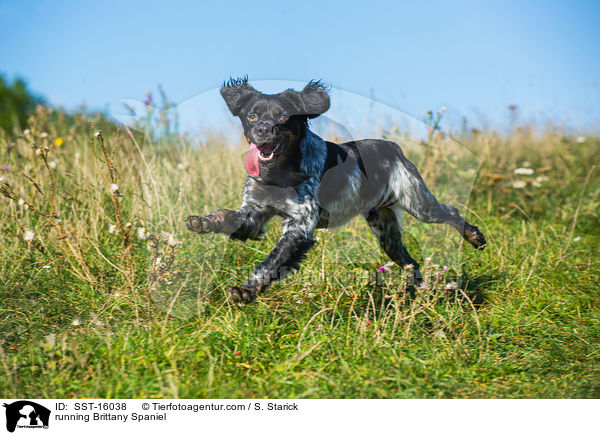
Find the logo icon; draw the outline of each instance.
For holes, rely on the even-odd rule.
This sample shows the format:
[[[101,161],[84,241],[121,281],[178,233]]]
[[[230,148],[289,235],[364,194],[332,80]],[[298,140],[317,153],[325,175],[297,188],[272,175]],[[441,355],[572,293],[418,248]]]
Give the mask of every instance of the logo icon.
[[[45,407],[34,402],[25,400],[21,400],[8,404],[2,404],[6,409],[6,427],[9,432],[14,432],[16,428],[48,428],[50,415],[51,411]]]

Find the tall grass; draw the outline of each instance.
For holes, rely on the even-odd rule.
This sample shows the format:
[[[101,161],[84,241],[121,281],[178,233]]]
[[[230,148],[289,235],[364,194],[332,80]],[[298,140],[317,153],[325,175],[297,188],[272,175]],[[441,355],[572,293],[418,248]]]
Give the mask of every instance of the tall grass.
[[[255,264],[267,255],[279,236],[280,222],[273,222],[264,241],[237,243],[217,235],[196,236],[184,231],[185,216],[238,207],[245,174],[239,149],[210,138],[197,149],[184,135],[147,136],[128,130],[99,132],[82,116],[70,124],[50,110],[40,107],[23,134],[0,133],[2,175],[0,307],[0,386],[7,395],[35,397],[600,397],[600,368],[599,261],[599,138],[572,137],[551,129],[541,133],[524,125],[507,137],[490,132],[463,133],[458,138],[462,145],[484,159],[469,201],[469,219],[482,228],[490,242],[483,253],[465,249],[460,263],[447,266],[420,244],[418,236],[434,230],[410,220],[405,223],[415,238],[408,238],[409,249],[421,257],[428,287],[414,291],[406,286],[406,275],[395,266],[380,267],[389,262],[362,221],[355,220],[338,232],[318,231],[318,242],[299,272],[271,288],[257,303],[239,310],[226,301],[227,286],[242,282]],[[453,186],[437,168],[440,162],[465,161],[472,157],[433,130],[424,143],[408,153],[434,189]],[[400,132],[387,133],[392,140],[405,141]]]

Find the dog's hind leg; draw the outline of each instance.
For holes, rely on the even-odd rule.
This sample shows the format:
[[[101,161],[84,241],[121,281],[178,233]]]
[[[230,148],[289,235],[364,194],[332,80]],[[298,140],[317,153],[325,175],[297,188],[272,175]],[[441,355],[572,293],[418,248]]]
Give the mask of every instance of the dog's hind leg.
[[[401,226],[394,209],[385,207],[387,208],[371,209],[368,213],[366,217],[367,222],[377,237],[382,248],[391,259],[402,267],[409,266],[413,266],[414,285],[419,286],[422,280],[418,262],[411,257],[402,241]]]
[[[399,161],[390,178],[390,187],[394,191],[398,206],[419,220],[428,223],[443,223],[448,224],[457,229],[464,239],[477,249],[483,249],[486,244],[486,240],[483,234],[477,227],[465,221],[456,208],[450,205],[440,203],[430,191],[413,164],[403,156],[403,160]]]

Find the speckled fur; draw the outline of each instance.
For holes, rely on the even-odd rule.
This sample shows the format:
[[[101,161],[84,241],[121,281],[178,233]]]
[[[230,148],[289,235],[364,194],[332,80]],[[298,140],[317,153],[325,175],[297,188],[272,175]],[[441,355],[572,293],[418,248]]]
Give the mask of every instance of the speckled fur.
[[[478,249],[486,245],[485,238],[478,228],[466,222],[454,207],[439,203],[427,187],[413,164],[406,158],[397,144],[389,141],[370,139],[338,144],[325,141],[308,129],[307,119],[319,115],[329,108],[329,99],[325,87],[318,82],[312,82],[301,92],[289,90],[273,95],[262,94],[252,88],[244,78],[225,83],[222,93],[232,113],[241,119],[249,142],[257,137],[253,130],[253,125],[244,120],[245,115],[258,107],[287,112],[291,119],[286,123],[269,122],[272,133],[268,143],[283,143],[277,163],[263,167],[260,176],[247,175],[242,203],[238,210],[218,210],[207,216],[188,216],[186,223],[189,230],[199,233],[213,232],[227,234],[232,238],[242,240],[259,238],[264,232],[266,223],[275,215],[284,218],[282,235],[271,253],[254,269],[246,283],[230,289],[229,296],[232,301],[239,304],[250,303],[274,281],[282,279],[291,271],[298,268],[301,261],[314,244],[313,233],[316,228],[341,226],[357,215],[362,215],[378,238],[382,248],[396,263],[414,269],[414,283],[418,285],[421,280],[419,265],[410,255],[402,243],[401,226],[401,214],[404,210],[423,222],[449,224],[458,230],[468,242]]]

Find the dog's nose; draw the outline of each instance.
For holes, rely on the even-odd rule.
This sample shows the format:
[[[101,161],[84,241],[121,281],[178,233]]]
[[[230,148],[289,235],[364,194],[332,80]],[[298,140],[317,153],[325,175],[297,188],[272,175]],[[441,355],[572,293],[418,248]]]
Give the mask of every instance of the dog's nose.
[[[267,124],[259,124],[261,125],[257,125],[255,129],[255,133],[259,136],[264,138],[266,136],[271,134],[274,126]]]

